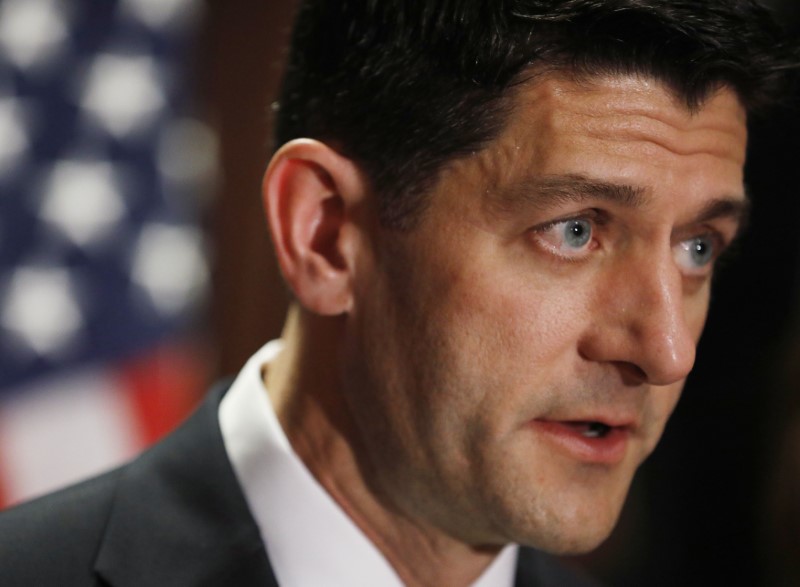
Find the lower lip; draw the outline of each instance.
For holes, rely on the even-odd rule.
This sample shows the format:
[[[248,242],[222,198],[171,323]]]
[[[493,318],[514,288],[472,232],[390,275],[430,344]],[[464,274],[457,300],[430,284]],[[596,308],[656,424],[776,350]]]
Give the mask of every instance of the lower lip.
[[[579,429],[566,423],[557,421],[536,420],[531,423],[535,429],[551,442],[577,460],[592,464],[613,465],[619,464],[625,456],[630,434],[629,429],[625,427],[619,427],[611,428],[605,436],[588,438],[581,433]]]

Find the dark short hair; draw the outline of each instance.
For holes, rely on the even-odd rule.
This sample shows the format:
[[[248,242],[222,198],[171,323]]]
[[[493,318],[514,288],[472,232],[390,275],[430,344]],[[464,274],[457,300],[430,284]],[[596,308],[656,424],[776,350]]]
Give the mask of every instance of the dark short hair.
[[[610,74],[642,74],[660,79],[692,110],[722,84],[732,87],[750,113],[761,110],[779,95],[785,74],[797,61],[768,11],[753,0],[307,0],[299,7],[282,91],[276,109],[276,145],[304,136],[325,141],[362,165],[378,195],[380,219],[385,226],[402,229],[412,226],[424,207],[425,196],[445,163],[480,149],[501,132],[511,110],[513,90],[528,71],[551,68],[579,76]]]

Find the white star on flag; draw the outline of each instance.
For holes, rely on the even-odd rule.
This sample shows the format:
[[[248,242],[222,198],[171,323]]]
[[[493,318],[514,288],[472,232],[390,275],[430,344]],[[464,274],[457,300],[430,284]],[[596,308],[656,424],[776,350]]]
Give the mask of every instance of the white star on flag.
[[[55,354],[69,344],[79,332],[83,324],[82,314],[73,290],[69,272],[63,268],[22,267],[15,271],[8,289],[0,318],[0,325],[13,332],[31,349],[40,356]]]
[[[166,101],[162,84],[159,79],[156,65],[151,56],[145,55],[125,55],[105,54],[97,57],[92,65],[82,98],[81,104],[87,113],[96,120],[109,132],[118,137],[123,137],[135,131],[142,131],[154,122],[155,117],[165,105]]]
[[[0,98],[0,138],[0,176],[8,171],[28,149],[30,142],[23,122],[24,118],[24,111],[20,104],[20,101],[14,98]]]
[[[44,199],[40,213],[41,218],[60,231],[76,245],[86,246],[112,232],[124,214],[125,208],[122,195],[115,180],[113,167],[109,163],[98,161],[74,161],[64,160],[56,164],[47,183]]]
[[[202,247],[202,238],[197,230],[186,227],[172,226],[161,224],[150,224],[144,228],[136,246],[132,273],[132,278],[147,294],[154,307],[163,314],[170,315],[183,311],[200,296],[208,281],[208,271]]]
[[[3,0],[0,4],[0,50],[17,66],[24,69],[41,63],[56,55],[68,35],[63,11],[64,3],[57,0]]]
[[[162,27],[168,25],[181,18],[187,18],[193,14],[192,9],[196,8],[196,4],[191,0],[122,0],[122,8],[148,25],[154,28]]]

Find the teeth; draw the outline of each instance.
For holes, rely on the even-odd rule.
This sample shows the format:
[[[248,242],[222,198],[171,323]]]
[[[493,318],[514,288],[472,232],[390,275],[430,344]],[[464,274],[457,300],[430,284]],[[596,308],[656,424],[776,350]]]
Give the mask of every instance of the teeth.
[[[610,430],[610,427],[602,423],[598,422],[592,422],[588,424],[586,429],[582,433],[582,435],[587,438],[600,438],[606,436]]]

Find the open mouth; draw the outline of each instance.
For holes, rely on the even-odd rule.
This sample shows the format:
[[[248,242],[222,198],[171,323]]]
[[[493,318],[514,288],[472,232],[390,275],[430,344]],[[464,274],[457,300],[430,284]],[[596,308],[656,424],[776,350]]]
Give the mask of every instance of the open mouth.
[[[619,463],[624,459],[629,442],[632,436],[632,426],[625,424],[615,425],[597,420],[551,420],[541,419],[532,421],[533,428],[541,433],[543,438],[548,439],[556,446],[577,460],[589,463],[612,465]]]
[[[598,421],[591,421],[585,422],[580,421],[576,422],[565,422],[566,425],[574,429],[584,437],[587,438],[605,438],[612,431],[613,427]]]

